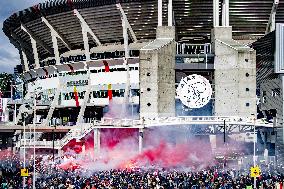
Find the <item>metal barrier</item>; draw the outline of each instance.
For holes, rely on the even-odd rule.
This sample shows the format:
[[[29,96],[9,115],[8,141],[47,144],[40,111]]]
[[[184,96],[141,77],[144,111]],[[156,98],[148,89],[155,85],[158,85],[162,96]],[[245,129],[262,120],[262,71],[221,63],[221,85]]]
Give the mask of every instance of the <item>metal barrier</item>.
[[[184,43],[180,42],[176,44],[176,53],[177,55],[190,54],[212,54],[212,50],[211,45],[210,43],[200,44],[196,44]]]

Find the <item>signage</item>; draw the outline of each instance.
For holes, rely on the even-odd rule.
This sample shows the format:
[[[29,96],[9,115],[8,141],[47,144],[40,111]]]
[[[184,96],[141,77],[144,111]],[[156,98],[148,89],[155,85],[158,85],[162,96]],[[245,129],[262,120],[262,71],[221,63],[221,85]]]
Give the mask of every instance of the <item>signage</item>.
[[[260,176],[260,172],[261,172],[259,167],[257,166],[253,167],[250,168],[250,173],[251,177],[259,177]]]
[[[67,83],[67,87],[74,86],[83,86],[88,85],[88,80],[80,80],[76,81],[68,81]]]
[[[21,171],[21,176],[24,177],[25,177],[29,176],[28,171],[28,169],[24,168],[25,169],[21,169],[20,173]]]
[[[204,106],[210,101],[212,93],[212,90],[211,85],[207,79],[200,75],[194,74],[181,79],[181,80],[176,90],[177,96],[177,98],[179,98],[183,104],[189,108],[200,108]]]

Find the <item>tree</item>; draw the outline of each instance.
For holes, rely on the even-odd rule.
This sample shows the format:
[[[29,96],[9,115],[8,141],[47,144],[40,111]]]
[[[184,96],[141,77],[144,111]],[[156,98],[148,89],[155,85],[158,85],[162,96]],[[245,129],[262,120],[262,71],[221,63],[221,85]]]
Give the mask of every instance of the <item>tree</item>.
[[[11,89],[11,85],[14,81],[14,78],[12,74],[10,74],[3,72],[4,73],[0,73],[0,90],[4,96],[6,96],[10,94],[11,93],[9,93]]]

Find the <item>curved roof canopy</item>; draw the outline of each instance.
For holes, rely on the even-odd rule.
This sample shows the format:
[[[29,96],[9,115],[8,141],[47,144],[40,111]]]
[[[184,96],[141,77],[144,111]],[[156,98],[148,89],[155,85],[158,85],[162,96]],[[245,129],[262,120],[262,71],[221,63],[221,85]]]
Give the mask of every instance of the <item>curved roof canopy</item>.
[[[28,60],[33,61],[32,46],[29,35],[21,28],[21,25],[36,39],[39,56],[41,60],[47,57],[53,56],[52,41],[50,30],[46,24],[41,20],[43,16],[60,36],[63,40],[58,40],[59,53],[67,52],[70,49],[83,49],[83,44],[82,29],[79,20],[74,13],[74,9],[77,9],[95,35],[102,44],[111,43],[122,43],[123,37],[121,13],[115,4],[120,3],[135,34],[138,41],[153,39],[155,38],[155,30],[157,26],[157,0],[54,0],[36,5],[11,15],[3,24],[3,30],[10,40],[17,48],[25,50]],[[213,25],[213,0],[173,0],[174,23],[176,30],[178,40],[201,41],[209,41],[210,37],[210,30]],[[235,39],[250,39],[263,36],[269,19],[274,0],[230,0],[230,24],[233,28],[233,35]],[[276,22],[284,22],[284,6],[280,2],[276,16]],[[167,26],[167,0],[163,0],[163,24]],[[96,46],[96,41],[89,40],[90,46]],[[220,11],[222,1],[220,0]],[[93,39],[90,35],[88,39]]]

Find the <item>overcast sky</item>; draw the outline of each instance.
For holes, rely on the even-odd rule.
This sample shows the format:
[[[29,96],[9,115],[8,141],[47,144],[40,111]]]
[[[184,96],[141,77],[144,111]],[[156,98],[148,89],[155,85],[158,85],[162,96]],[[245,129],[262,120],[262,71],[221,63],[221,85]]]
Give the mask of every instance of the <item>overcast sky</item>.
[[[45,2],[47,0],[0,0],[0,73],[3,72],[13,73],[13,68],[20,63],[19,51],[11,44],[10,43],[8,37],[2,32],[3,24],[4,20],[8,18],[9,16],[18,11],[32,6],[41,2]]]

